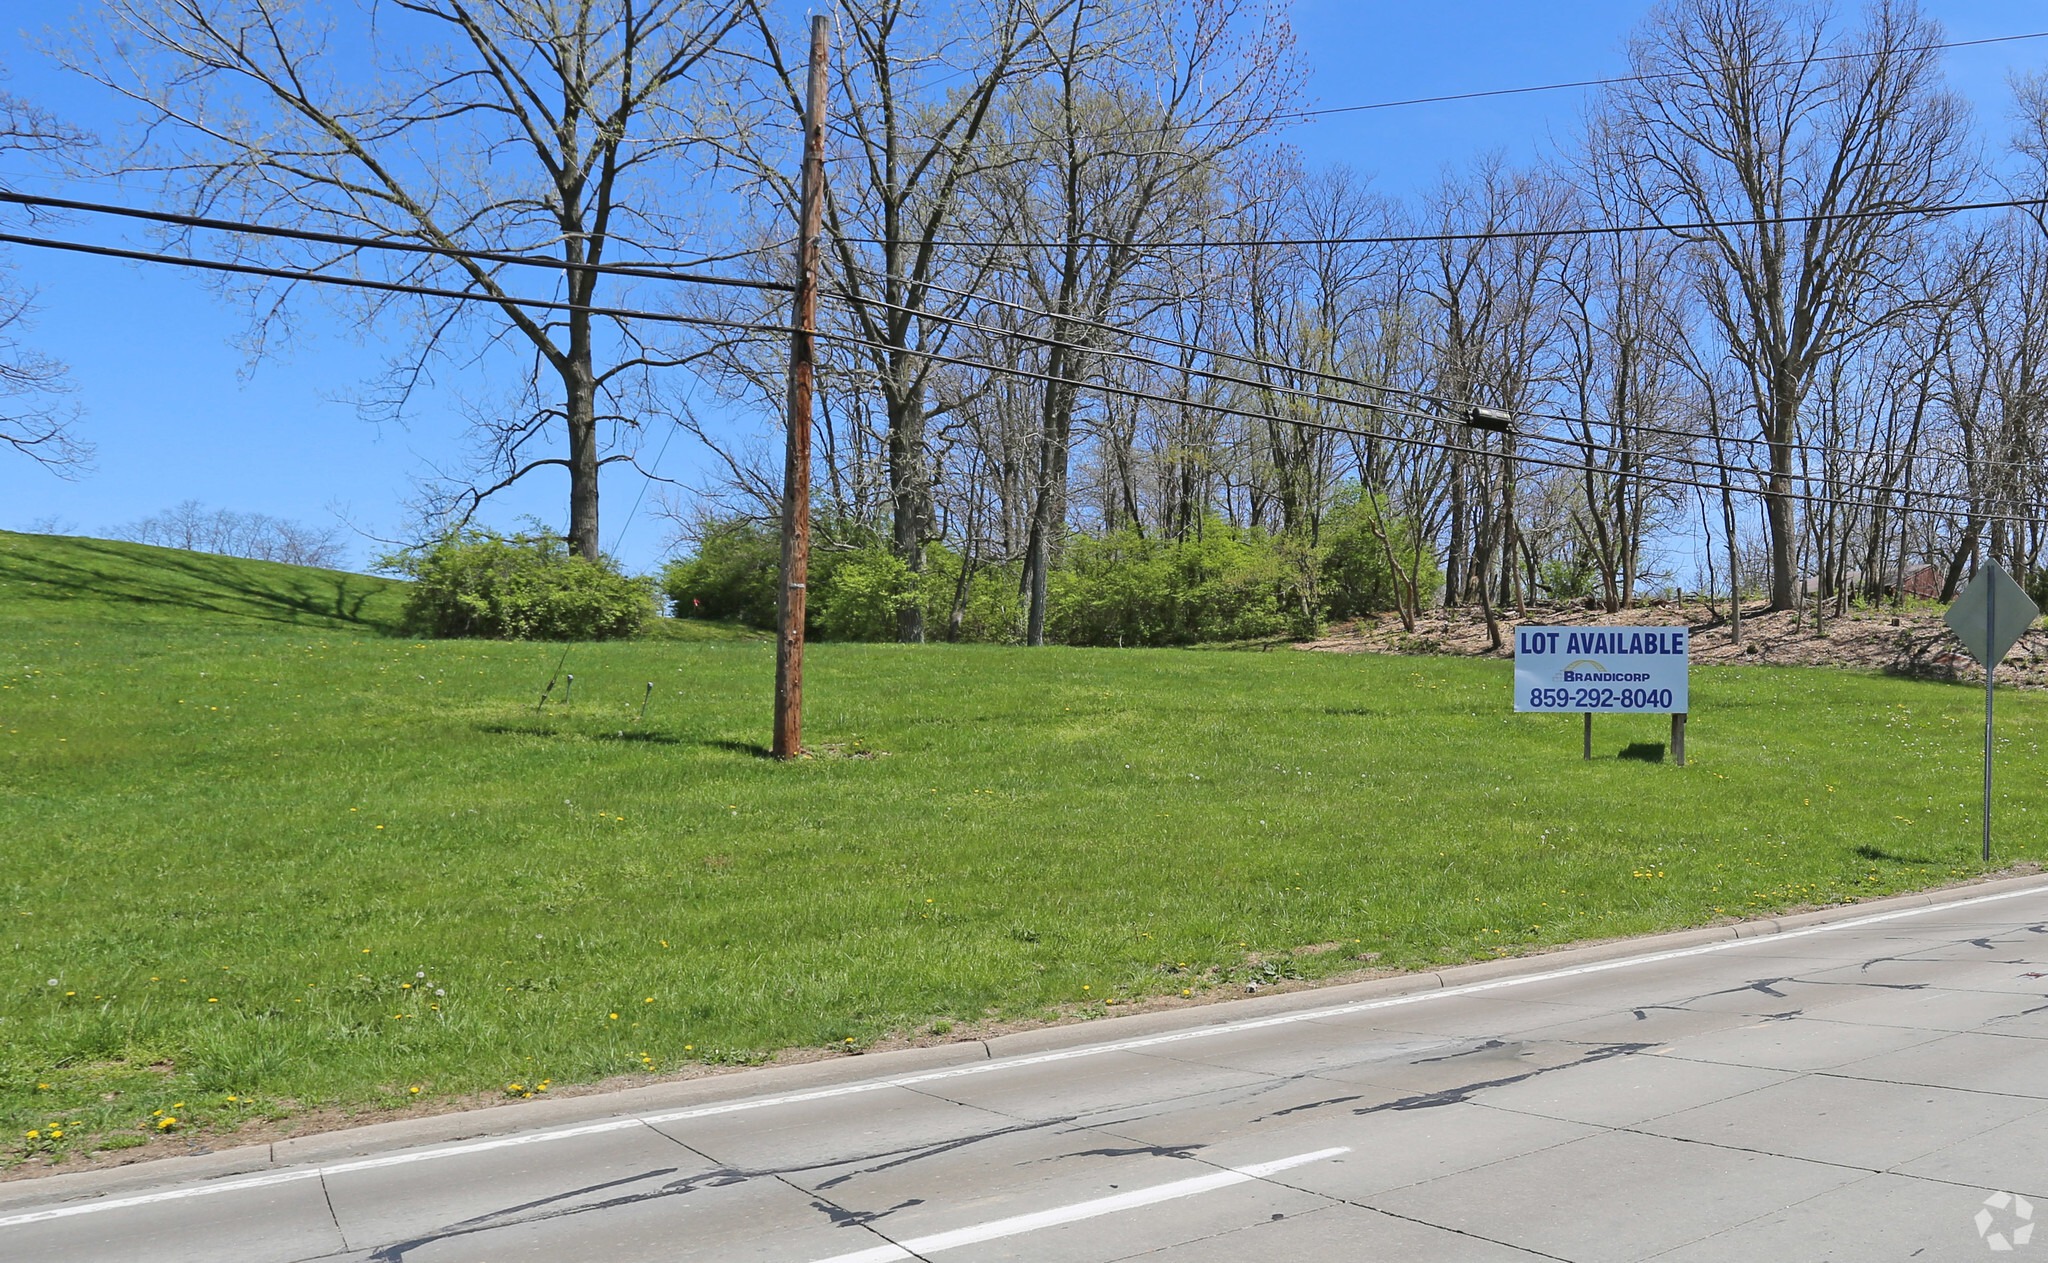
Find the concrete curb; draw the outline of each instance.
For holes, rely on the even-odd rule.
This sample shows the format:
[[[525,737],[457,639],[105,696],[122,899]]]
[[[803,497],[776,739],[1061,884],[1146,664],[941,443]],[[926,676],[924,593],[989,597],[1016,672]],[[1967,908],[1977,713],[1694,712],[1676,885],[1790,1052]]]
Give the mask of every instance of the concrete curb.
[[[152,1160],[125,1167],[62,1174],[0,1183],[0,1210],[98,1197],[166,1184],[184,1184],[385,1152],[900,1076],[972,1062],[1043,1053],[1458,986],[1725,941],[1762,937],[1813,926],[2028,889],[2048,890],[2048,874],[1991,881],[1834,907],[1797,915],[1613,941],[1438,970],[1121,1017],[1104,1018],[999,1037],[756,1069],[585,1096],[544,1099],[371,1125],[202,1154]]]

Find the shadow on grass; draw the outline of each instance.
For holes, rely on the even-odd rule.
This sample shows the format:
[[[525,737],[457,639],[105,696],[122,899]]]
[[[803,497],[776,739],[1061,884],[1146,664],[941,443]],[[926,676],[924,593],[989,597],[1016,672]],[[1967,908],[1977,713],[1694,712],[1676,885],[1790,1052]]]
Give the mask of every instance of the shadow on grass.
[[[1860,844],[1853,848],[1854,853],[1860,857],[1871,860],[1878,860],[1902,864],[1920,866],[1928,865],[1939,862],[1932,858],[1901,855],[1881,847],[1868,844]]]
[[[397,634],[395,623],[366,610],[370,602],[388,593],[393,583],[371,577],[169,549],[69,537],[40,547],[0,551],[0,578],[55,590],[52,595],[110,605],[133,605],[287,623],[339,624],[381,634]]]
[[[1662,742],[1636,742],[1622,748],[1616,757],[1620,759],[1653,763],[1661,763],[1665,761],[1666,753],[1666,744]]]
[[[762,759],[773,759],[773,751],[768,747],[754,743],[723,739],[701,741],[700,744],[704,746],[729,752],[743,754]]]
[[[540,718],[525,722],[505,721],[477,724],[474,730],[487,735],[554,739],[587,740],[628,745],[678,746],[689,745],[762,759],[772,759],[771,748],[754,743],[728,739],[691,739],[658,730],[591,730],[558,726]]]
[[[673,734],[656,730],[606,730],[590,731],[584,728],[561,726],[544,719],[533,719],[526,722],[505,721],[477,724],[475,730],[487,735],[590,740],[617,743],[667,745],[684,745],[684,739]]]

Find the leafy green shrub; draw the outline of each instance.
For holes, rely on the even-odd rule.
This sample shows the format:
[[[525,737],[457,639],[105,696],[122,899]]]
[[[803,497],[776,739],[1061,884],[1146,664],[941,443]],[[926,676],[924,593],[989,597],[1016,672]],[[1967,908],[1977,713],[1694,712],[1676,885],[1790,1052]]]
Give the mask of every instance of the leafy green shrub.
[[[1443,579],[1430,548],[1424,543],[1418,560],[1412,522],[1387,510],[1383,502],[1353,485],[1339,493],[1321,531],[1320,589],[1326,618],[1343,620],[1398,609],[1400,604],[1399,581],[1387,554],[1390,546],[1402,569],[1416,568],[1416,590],[1426,598]]]
[[[1319,542],[1233,526],[1213,515],[1186,541],[1150,539],[1130,528],[1104,536],[1077,535],[1065,543],[1048,582],[1047,636],[1052,642],[1091,646],[1146,646],[1310,636],[1325,617],[1351,617],[1397,607],[1399,585],[1375,526],[1385,531],[1403,566],[1415,565],[1412,529],[1405,519],[1373,512],[1379,507],[1354,489],[1338,498]],[[807,580],[807,635],[824,640],[893,641],[902,609],[913,602],[923,609],[926,639],[1013,643],[1021,637],[1025,613],[1017,563],[980,560],[963,576],[963,555],[940,541],[928,545],[923,574],[915,575],[874,532],[844,525],[815,537]],[[715,524],[702,536],[696,555],[667,564],[660,584],[677,616],[742,621],[762,629],[775,627],[780,540],[774,526],[733,519]],[[1427,545],[1421,549],[1417,587],[1426,596],[1442,579]],[[961,616],[956,636],[951,623],[956,605]]]
[[[1542,563],[1539,570],[1540,591],[1554,600],[1572,601],[1591,595],[1595,587],[1595,573],[1592,554],[1581,549],[1568,558],[1547,560]]]
[[[572,553],[564,536],[542,527],[534,532],[507,536],[483,529],[458,530],[432,543],[385,558],[383,566],[412,578],[403,618],[409,635],[557,640],[598,640],[628,637],[640,631],[654,612],[650,580],[626,576],[609,557],[592,563]]]
[[[779,619],[780,539],[776,526],[738,518],[714,523],[704,533],[694,556],[670,561],[661,573],[660,588],[676,617],[737,621],[762,629],[775,629]],[[899,608],[917,598],[918,588],[906,565],[883,546],[836,547],[821,536],[814,537],[806,581],[806,635],[821,639],[866,641],[894,639]]]
[[[779,534],[776,526],[745,519],[729,519],[713,523],[704,533],[694,556],[670,561],[662,571],[658,585],[676,617],[738,621],[757,628],[774,629],[778,620]]]
[[[2048,568],[2036,568],[2029,572],[2025,573],[2020,581],[2022,587],[2037,606],[2048,610]]]
[[[1099,538],[1080,536],[1068,542],[1062,562],[1049,577],[1048,636],[1062,643],[1098,646],[1164,645],[1268,638],[1287,634],[1291,623],[1281,601],[1290,577],[1276,542],[1263,531],[1240,529],[1211,517],[1197,536],[1181,541],[1148,540],[1127,529]]]
[[[966,560],[962,554],[941,542],[927,547],[926,568],[920,592],[924,606],[926,635],[931,641],[954,640],[970,643],[1016,643],[1021,639],[1026,607],[1019,586],[1022,563],[993,561],[978,557],[962,581]],[[957,599],[961,621],[956,635],[951,624]]]
[[[896,639],[900,610],[919,599],[919,584],[907,565],[885,547],[813,551],[806,581],[806,632],[822,639],[854,641],[886,641]]]

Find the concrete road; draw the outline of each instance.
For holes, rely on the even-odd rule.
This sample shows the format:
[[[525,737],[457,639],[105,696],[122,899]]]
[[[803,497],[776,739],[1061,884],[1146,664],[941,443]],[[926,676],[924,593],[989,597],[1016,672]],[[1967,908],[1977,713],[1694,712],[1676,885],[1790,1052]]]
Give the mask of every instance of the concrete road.
[[[1403,980],[1157,1015],[669,1088],[671,1105],[602,1118],[603,1098],[548,1103],[558,1114],[467,1116],[472,1139],[423,1146],[466,1120],[428,1120],[198,1160],[0,1186],[0,1260],[358,1260],[391,1263],[737,1260],[794,1263],[1170,1260],[1622,1261],[1967,1259],[2048,1249],[2031,1230],[2048,1205],[2048,888],[2031,879],[1943,900],[1851,910],[1740,939],[1722,931]],[[571,1119],[487,1135],[505,1119]]]

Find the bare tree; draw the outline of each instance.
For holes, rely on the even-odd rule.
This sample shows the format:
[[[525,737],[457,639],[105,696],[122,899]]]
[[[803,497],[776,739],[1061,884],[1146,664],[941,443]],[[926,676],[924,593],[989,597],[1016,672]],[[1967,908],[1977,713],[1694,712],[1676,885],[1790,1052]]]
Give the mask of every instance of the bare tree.
[[[966,185],[994,163],[1006,160],[989,126],[1000,96],[1043,66],[1042,33],[1080,0],[842,0],[828,116],[826,179],[823,325],[852,343],[846,360],[862,365],[859,381],[881,395],[886,416],[886,463],[893,549],[914,575],[924,573],[926,547],[935,532],[930,424],[952,404],[934,390],[945,350],[996,261],[990,233],[967,222]],[[728,157],[779,223],[790,222],[799,194],[782,146],[767,146],[752,119],[801,115],[803,67],[786,56],[766,10],[753,8],[764,70],[758,100],[742,108],[723,142]],[[909,643],[924,640],[922,605],[912,600],[901,608],[898,636]]]
[[[1027,644],[1043,644],[1048,574],[1066,515],[1076,402],[1086,380],[1102,368],[1099,352],[1110,339],[1100,327],[1116,316],[1141,320],[1146,313],[1125,310],[1139,271],[1158,264],[1161,244],[1203,232],[1215,203],[1208,190],[1225,158],[1263,132],[1292,96],[1291,40],[1284,27],[1242,1],[1147,0],[1137,4],[1080,0],[1044,38],[1049,63],[1040,81],[1018,87],[1003,121],[1016,156],[987,179],[999,208],[989,219],[1008,225],[1027,243],[1006,261],[1048,320],[1032,517],[1022,582],[1028,602]]]
[[[72,389],[64,365],[25,345],[19,337],[29,326],[33,311],[32,292],[0,279],[0,442],[62,477],[75,476],[89,466],[94,449],[75,432],[77,410],[62,399]],[[0,176],[0,188],[9,188],[15,159],[39,160],[83,144],[88,138],[22,98],[0,90]]]
[[[225,509],[208,510],[197,500],[187,500],[169,509],[112,529],[112,537],[146,544],[306,566],[329,568],[340,565],[347,555],[340,526],[317,529],[295,521]]]
[[[182,209],[429,247],[413,255],[249,237],[230,240],[232,255],[318,272],[461,290],[493,303],[360,293],[364,316],[409,323],[412,343],[369,402],[375,415],[399,416],[413,392],[449,357],[503,351],[523,365],[511,400],[475,406],[475,424],[488,456],[479,476],[442,482],[433,506],[464,519],[487,496],[544,467],[567,471],[571,546],[590,559],[599,553],[599,471],[604,464],[633,459],[630,450],[607,453],[606,425],[617,439],[637,433],[642,419],[627,409],[646,372],[676,362],[648,348],[631,322],[594,315],[606,275],[592,270],[619,249],[660,260],[695,234],[689,216],[665,209],[686,185],[697,130],[687,109],[690,91],[745,8],[735,0],[360,0],[361,27],[350,31],[298,0],[108,0],[108,35],[72,54],[72,65],[141,105],[148,130],[130,169],[159,177],[167,198]],[[291,339],[290,285],[252,292],[252,349]],[[520,254],[560,264],[543,295],[574,306],[546,315],[514,302],[540,271],[472,257],[478,251]],[[561,455],[536,455],[558,431],[567,444]]]
[[[1653,14],[1631,45],[1631,77],[1607,90],[1599,136],[1613,148],[1602,163],[1625,179],[1632,202],[1654,216],[1718,226],[1679,230],[1692,250],[1708,319],[1747,373],[1759,433],[1769,449],[1770,471],[1765,491],[1772,547],[1771,608],[1790,609],[1795,599],[1794,447],[1800,408],[1823,360],[1892,323],[1920,297],[1904,285],[1930,224],[1923,208],[1949,200],[1970,178],[1965,106],[1940,87],[1939,28],[1906,0],[1877,0],[1856,31],[1838,35],[1824,8],[1793,7],[1778,0],[1675,0]]]

